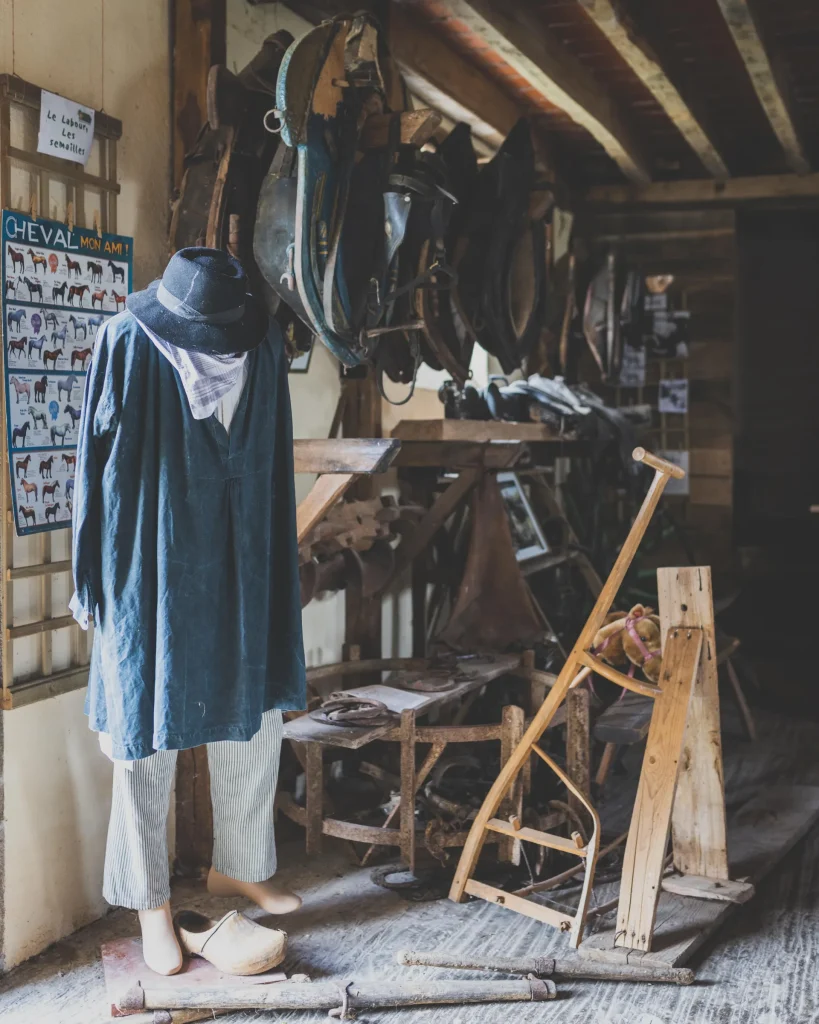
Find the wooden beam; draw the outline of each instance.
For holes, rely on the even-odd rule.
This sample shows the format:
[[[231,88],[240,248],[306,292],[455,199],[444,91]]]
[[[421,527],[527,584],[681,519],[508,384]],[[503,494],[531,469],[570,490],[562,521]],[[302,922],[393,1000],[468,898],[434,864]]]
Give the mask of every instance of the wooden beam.
[[[649,205],[653,206],[687,204],[697,205],[715,203],[729,204],[754,201],[819,199],[819,172],[805,175],[788,174],[734,178],[724,182],[708,180],[686,180],[652,183],[647,185],[597,186],[588,189],[583,198],[586,205],[596,206]]]
[[[395,439],[367,438],[294,439],[294,473],[335,473],[378,474],[386,472],[401,449],[401,442]]]
[[[777,73],[776,61],[772,59],[770,46],[766,46],[757,21],[748,0],[717,0],[720,9],[746,67],[750,78],[764,111],[782,147],[789,166],[798,174],[808,174],[811,168],[805,154],[792,116],[789,109],[782,75]]]
[[[496,149],[524,111],[487,77],[449,46],[438,32],[422,21],[412,16],[401,5],[393,5],[390,12],[389,27],[389,48],[411,93],[419,98],[422,102],[456,123],[462,121],[469,124],[474,135]]]
[[[667,75],[648,43],[636,34],[633,27],[622,20],[621,13],[611,0],[579,0],[583,9],[657,101],[707,170],[714,178],[723,179],[729,176],[729,170],[703,127]]]
[[[226,0],[173,0],[173,63],[172,72],[173,94],[173,157],[174,185],[179,187],[182,177],[184,156],[192,147],[200,128],[207,118],[207,103],[206,98],[208,73],[211,65],[226,62]]]
[[[562,110],[596,139],[629,179],[638,182],[648,182],[651,177],[647,160],[638,139],[606,91],[580,61],[568,53],[561,43],[539,24],[519,5],[512,11],[500,0],[444,0],[443,5],[452,16],[463,23],[550,103]]]

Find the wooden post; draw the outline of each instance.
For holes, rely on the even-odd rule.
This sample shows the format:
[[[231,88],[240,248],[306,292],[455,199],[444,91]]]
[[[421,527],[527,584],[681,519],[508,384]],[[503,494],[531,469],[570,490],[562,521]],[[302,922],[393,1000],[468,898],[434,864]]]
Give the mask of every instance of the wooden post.
[[[717,661],[710,567],[662,568],[658,570],[659,609],[663,636],[672,625],[700,625],[703,630],[703,650],[699,669],[694,684],[684,740],[682,760],[672,817],[672,833],[675,869],[684,874],[722,880],[729,879],[728,867],[723,769],[721,741]]]
[[[525,731],[525,714],[523,709],[515,705],[508,705],[503,708],[502,715],[500,763],[502,767],[511,757],[513,753],[520,743]],[[523,771],[513,784],[504,800],[501,816],[507,820],[514,819],[520,824],[523,808]],[[511,838],[504,838],[499,842],[498,853],[499,859],[508,861],[516,865],[521,862],[521,841]]]
[[[650,949],[665,860],[674,796],[683,748],[683,741],[692,690],[698,671],[703,642],[703,629],[682,627],[671,629],[665,644],[659,694],[656,698],[625,852],[620,890],[615,945],[646,951]]]
[[[590,741],[590,691],[584,688],[576,688],[568,692],[567,699],[567,722],[566,743],[567,773],[577,788],[588,798],[591,792]],[[579,815],[585,826],[588,825],[584,805],[570,792],[568,798],[569,806]]]
[[[410,872],[415,871],[415,796],[416,790],[415,713],[412,709],[401,712],[400,737],[400,778],[401,782],[400,827],[400,846],[402,862],[407,865]]]
[[[179,187],[182,179],[184,155],[192,148],[199,131],[207,116],[207,78],[211,65],[226,63],[226,0],[173,0],[173,157],[174,186]]]
[[[324,796],[323,777],[323,747],[314,741],[304,743],[305,755],[306,809],[306,852],[308,856],[321,853]]]

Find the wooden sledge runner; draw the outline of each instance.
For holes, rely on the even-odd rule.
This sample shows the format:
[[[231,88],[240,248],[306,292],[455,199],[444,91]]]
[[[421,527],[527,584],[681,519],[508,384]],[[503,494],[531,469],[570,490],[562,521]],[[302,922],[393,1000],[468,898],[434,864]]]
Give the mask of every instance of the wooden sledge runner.
[[[655,874],[657,895],[662,867],[690,695],[698,672],[703,644],[702,626],[672,626],[666,635],[660,686],[630,678],[592,654],[590,648],[614,601],[669,479],[685,477],[683,469],[638,447],[632,457],[656,470],[654,479],[611,571],[588,618],[555,683],[520,742],[493,784],[471,827],[450,889],[450,899],[459,903],[466,894],[475,895],[569,932],[572,947],[580,945],[592,888],[600,841],[600,820],[593,805],[537,743],[571,688],[577,685],[593,671],[624,688],[656,699],[651,723],[658,751],[645,758],[653,776],[662,778],[663,801],[657,807],[648,793],[642,807],[636,806],[626,854],[633,857],[636,842],[643,842],[645,832],[662,837],[662,843],[651,841],[652,858],[661,845],[660,865],[651,864],[644,878],[650,891]],[[585,877],[576,914],[567,914],[474,880],[473,873],[489,831],[542,845],[585,859]],[[533,752],[547,764],[587,812],[592,823],[591,836],[585,845],[579,835],[572,839],[520,826],[518,820],[504,821],[494,816]],[[646,906],[643,916],[653,920],[653,908]],[[639,915],[641,908],[635,906],[631,916]]]

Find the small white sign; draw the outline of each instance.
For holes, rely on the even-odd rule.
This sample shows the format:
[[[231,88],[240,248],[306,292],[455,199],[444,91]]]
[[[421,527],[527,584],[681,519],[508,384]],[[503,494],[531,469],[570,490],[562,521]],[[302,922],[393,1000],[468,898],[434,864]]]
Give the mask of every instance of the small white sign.
[[[646,349],[642,347],[637,347],[625,345],[622,353],[619,383],[621,387],[644,387],[646,382]]]
[[[46,154],[86,165],[89,158],[93,142],[95,113],[93,109],[86,107],[64,97],[42,90],[41,95],[41,111],[37,151]]]
[[[688,379],[667,379],[659,381],[659,388],[658,407],[660,413],[683,414],[688,413]]]

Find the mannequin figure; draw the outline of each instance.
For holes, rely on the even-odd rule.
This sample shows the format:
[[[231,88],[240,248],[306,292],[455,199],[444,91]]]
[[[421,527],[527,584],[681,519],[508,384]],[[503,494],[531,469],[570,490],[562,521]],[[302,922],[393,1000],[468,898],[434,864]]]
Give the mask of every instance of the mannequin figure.
[[[172,974],[182,967],[182,952],[171,915],[165,834],[177,750],[207,743],[214,817],[214,854],[206,887],[215,896],[249,898],[270,914],[286,914],[300,907],[300,898],[273,882],[276,864],[273,812],[284,710],[305,707],[305,691],[287,366],[280,333],[248,291],[239,261],[216,249],[186,249],[174,255],[161,280],[128,297],[126,311],[105,323],[98,336],[80,423],[74,510],[74,614],[81,625],[96,622],[86,712],[114,766],[114,790],[106,856],[104,895],[110,903],[138,910],[145,960],[157,973]],[[237,933],[250,944],[266,939],[244,923]]]

